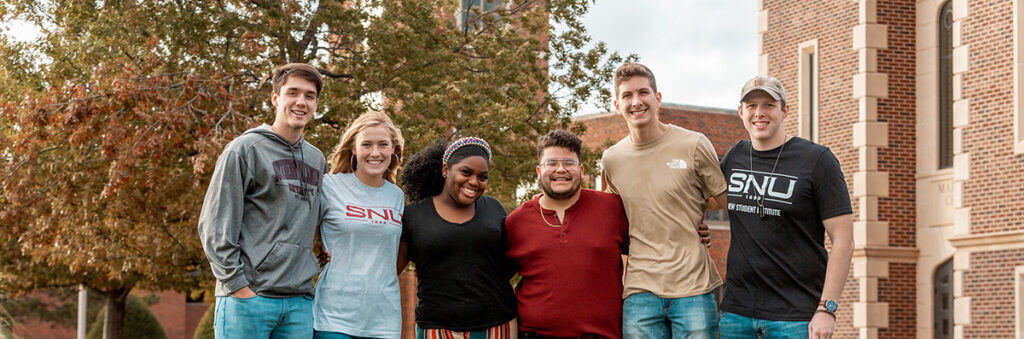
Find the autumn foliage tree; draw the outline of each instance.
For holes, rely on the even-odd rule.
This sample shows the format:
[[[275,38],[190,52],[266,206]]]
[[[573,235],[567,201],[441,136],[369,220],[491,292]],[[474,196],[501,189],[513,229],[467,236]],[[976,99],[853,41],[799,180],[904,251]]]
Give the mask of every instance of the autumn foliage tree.
[[[307,129],[306,138],[323,150],[330,151],[347,122],[368,109],[388,112],[400,126],[412,152],[437,139],[476,134],[490,141],[496,152],[489,192],[511,208],[516,202],[516,189],[534,180],[534,138],[554,128],[583,129],[569,119],[585,102],[608,102],[611,71],[623,58],[590,40],[578,19],[586,12],[591,0],[516,0],[460,11],[463,2],[480,4],[480,0],[222,1],[177,0],[153,1],[54,1],[0,0],[0,20],[22,19],[41,28],[43,35],[29,43],[0,39],[0,43],[0,133],[0,288],[20,293],[46,287],[84,284],[108,295],[105,330],[108,338],[121,337],[125,296],[135,287],[187,291],[213,281],[196,235],[198,213],[212,168],[223,146],[246,129],[272,119],[268,78],[276,64],[305,61],[319,68],[326,78],[317,121]]]

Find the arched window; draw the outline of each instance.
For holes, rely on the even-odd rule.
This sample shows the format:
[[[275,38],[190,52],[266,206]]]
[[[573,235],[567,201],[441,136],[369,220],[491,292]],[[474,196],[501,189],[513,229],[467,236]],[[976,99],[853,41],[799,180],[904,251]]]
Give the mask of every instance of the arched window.
[[[953,318],[954,313],[953,308],[954,297],[953,292],[953,271],[952,258],[938,267],[933,278],[933,316],[934,330],[933,337],[937,339],[953,338],[954,323]]]
[[[938,138],[939,168],[950,168],[953,164],[953,61],[952,30],[953,26],[952,1],[947,1],[943,6],[939,15],[939,47],[938,51],[939,61],[938,83],[939,87]]]

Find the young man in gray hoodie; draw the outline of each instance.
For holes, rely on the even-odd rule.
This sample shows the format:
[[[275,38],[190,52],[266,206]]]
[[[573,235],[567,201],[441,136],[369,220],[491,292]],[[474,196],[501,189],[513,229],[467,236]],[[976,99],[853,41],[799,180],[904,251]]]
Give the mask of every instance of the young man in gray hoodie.
[[[320,270],[312,249],[315,229],[319,218],[319,194],[322,174],[326,172],[326,161],[322,152],[301,138],[305,127],[313,117],[322,87],[322,78],[315,68],[306,64],[287,64],[274,70],[272,101],[276,113],[273,125],[264,125],[249,130],[228,144],[218,159],[203,205],[199,221],[199,233],[203,247],[217,281],[215,292],[217,297],[214,329],[216,338],[308,338],[313,336],[312,314],[313,278]]]

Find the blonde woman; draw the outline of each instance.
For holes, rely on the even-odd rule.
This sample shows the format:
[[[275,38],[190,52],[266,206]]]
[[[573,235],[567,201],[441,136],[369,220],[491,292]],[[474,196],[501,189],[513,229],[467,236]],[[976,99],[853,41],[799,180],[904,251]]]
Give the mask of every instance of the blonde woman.
[[[402,228],[401,220],[404,209],[404,195],[400,188],[394,184],[396,173],[401,162],[404,142],[400,132],[385,113],[370,112],[361,115],[348,127],[329,158],[329,174],[324,176],[320,228],[321,239],[330,259],[322,271],[315,290],[316,296],[313,303],[314,338],[399,338],[401,334],[401,304],[396,268],[397,255]]]

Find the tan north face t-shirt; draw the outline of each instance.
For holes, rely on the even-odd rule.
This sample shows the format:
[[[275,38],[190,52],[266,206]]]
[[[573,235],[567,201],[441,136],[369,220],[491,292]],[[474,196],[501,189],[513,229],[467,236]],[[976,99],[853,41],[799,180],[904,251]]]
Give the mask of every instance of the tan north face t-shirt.
[[[669,124],[669,129],[657,139],[641,144],[634,143],[628,136],[605,151],[602,160],[604,189],[621,196],[629,222],[630,245],[624,283],[624,298],[634,293],[651,292],[662,298],[681,298],[705,294],[722,285],[722,280],[706,247],[700,243],[696,229],[702,219],[703,211],[708,199],[725,191],[726,185],[714,148],[705,135]]]

